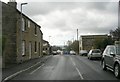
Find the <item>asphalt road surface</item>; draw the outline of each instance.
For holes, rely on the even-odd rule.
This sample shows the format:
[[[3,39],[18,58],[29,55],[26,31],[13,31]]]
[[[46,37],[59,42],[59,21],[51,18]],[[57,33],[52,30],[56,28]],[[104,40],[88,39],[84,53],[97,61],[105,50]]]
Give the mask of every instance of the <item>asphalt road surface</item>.
[[[107,71],[103,71],[101,67],[100,62],[99,60],[88,60],[87,57],[80,56],[76,55],[55,55],[53,56],[46,61],[46,62],[41,65],[39,65],[33,69],[28,70],[13,78],[12,80],[118,80],[114,77],[113,72],[112,72],[108,70]]]

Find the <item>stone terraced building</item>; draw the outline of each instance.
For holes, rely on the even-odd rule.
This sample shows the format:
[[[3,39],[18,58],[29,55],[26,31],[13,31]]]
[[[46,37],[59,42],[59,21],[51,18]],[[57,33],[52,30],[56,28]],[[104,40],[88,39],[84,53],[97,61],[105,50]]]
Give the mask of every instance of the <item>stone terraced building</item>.
[[[43,34],[41,30],[41,26],[40,26],[32,20],[29,17],[22,13],[22,17],[21,14],[21,13],[17,8],[17,4],[16,2],[12,0],[13,1],[11,1],[7,3],[2,2],[2,42],[3,40],[2,45],[3,43],[2,49],[3,47],[2,58],[3,68],[9,67],[9,66],[26,61],[32,59],[37,58],[42,56],[43,45],[42,41],[43,43]]]

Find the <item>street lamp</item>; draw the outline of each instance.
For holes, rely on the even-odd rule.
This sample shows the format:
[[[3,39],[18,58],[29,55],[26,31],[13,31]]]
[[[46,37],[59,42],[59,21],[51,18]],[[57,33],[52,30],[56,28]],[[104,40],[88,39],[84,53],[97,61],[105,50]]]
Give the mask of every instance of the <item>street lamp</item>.
[[[22,6],[27,4],[29,3],[21,3],[21,29],[22,27]]]
[[[20,53],[19,51],[20,55],[19,55],[21,58],[20,62],[22,62],[22,23],[23,25],[22,20],[22,6],[28,4],[26,3],[21,3],[20,8],[21,8],[20,21],[20,25],[21,23],[20,28]]]
[[[49,42],[50,44],[50,40],[51,36],[49,36]]]

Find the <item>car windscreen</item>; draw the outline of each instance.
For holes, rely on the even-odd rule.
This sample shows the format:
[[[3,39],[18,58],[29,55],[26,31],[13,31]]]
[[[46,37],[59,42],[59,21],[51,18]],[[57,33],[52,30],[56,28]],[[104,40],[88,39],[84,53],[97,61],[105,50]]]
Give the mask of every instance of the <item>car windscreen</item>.
[[[87,53],[87,51],[85,50],[81,50],[80,53]]]
[[[92,53],[100,53],[100,50],[93,50]]]

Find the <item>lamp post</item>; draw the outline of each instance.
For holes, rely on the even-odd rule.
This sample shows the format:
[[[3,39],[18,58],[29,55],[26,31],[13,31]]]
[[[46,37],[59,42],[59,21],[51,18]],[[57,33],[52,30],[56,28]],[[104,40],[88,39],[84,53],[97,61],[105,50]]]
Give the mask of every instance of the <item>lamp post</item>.
[[[19,51],[20,55],[19,55],[21,58],[20,59],[20,63],[22,63],[22,25],[23,24],[22,21],[22,6],[28,4],[26,3],[21,3],[20,8],[21,8],[20,21],[20,53]]]
[[[50,44],[50,40],[51,36],[49,36],[49,42]]]

